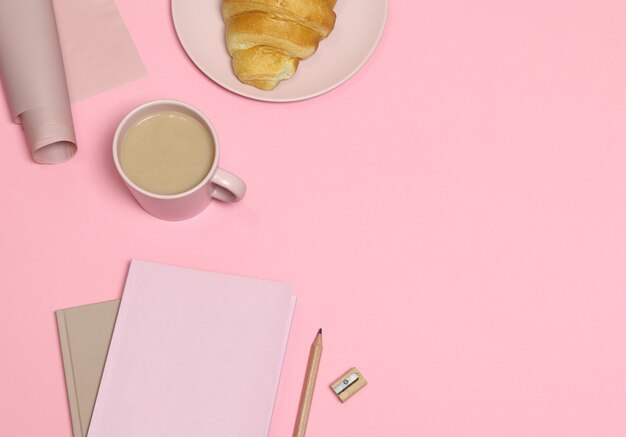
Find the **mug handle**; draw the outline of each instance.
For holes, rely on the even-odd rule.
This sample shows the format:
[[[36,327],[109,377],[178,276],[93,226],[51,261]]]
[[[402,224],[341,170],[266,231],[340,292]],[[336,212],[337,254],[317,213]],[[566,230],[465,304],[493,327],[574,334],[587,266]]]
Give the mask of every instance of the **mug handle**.
[[[244,197],[246,190],[246,186],[243,180],[237,176],[223,169],[218,168],[215,173],[211,181],[214,185],[214,188],[210,195],[214,198],[224,202],[236,202],[240,200]]]

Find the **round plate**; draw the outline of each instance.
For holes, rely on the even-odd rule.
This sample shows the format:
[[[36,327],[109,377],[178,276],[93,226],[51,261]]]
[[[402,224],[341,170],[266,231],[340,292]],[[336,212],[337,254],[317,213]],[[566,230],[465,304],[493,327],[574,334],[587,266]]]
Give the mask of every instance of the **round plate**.
[[[334,9],[337,15],[335,27],[327,39],[321,41],[317,52],[308,59],[301,62],[294,76],[290,80],[282,81],[273,91],[263,91],[240,82],[232,71],[231,58],[227,51],[225,43],[225,28],[220,9],[222,0],[172,0],[172,14],[176,32],[185,51],[198,68],[219,85],[235,93],[253,99],[276,102],[284,102],[301,100],[317,96],[334,88],[346,81],[363,66],[374,50],[382,34],[385,25],[387,13],[387,0],[338,0]]]

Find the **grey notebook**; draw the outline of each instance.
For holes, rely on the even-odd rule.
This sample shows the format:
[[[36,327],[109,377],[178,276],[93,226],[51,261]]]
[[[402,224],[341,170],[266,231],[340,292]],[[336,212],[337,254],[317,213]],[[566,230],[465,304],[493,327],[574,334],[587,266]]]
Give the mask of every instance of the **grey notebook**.
[[[56,314],[61,347],[74,437],[85,437],[87,433],[115,323],[120,301],[113,300],[105,302],[58,310]]]

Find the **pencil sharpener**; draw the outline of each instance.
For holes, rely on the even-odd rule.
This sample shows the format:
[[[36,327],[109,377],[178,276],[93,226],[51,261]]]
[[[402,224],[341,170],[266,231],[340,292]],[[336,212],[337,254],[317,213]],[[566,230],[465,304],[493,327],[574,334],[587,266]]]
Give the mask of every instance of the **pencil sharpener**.
[[[359,372],[357,368],[352,368],[330,385],[330,387],[342,403],[346,401],[364,387],[366,386],[367,382],[363,375]]]

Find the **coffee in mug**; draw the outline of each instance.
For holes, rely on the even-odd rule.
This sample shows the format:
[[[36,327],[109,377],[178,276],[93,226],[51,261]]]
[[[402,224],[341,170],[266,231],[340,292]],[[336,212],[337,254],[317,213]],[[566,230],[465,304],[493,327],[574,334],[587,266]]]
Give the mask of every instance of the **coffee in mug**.
[[[123,170],[130,180],[143,189],[156,194],[167,195],[182,193],[194,187],[203,180],[211,168],[215,154],[215,146],[209,131],[193,117],[178,111],[158,111],[137,122],[129,128],[122,140],[119,151],[120,162]]]
[[[113,158],[118,172],[137,201],[144,209],[155,217],[167,220],[184,220],[196,215],[206,208],[213,198],[225,202],[235,202],[243,198],[246,190],[245,183],[237,176],[219,167],[220,148],[215,130],[207,118],[195,108],[185,103],[172,100],[159,100],[144,104],[134,109],[120,122],[113,140]]]

